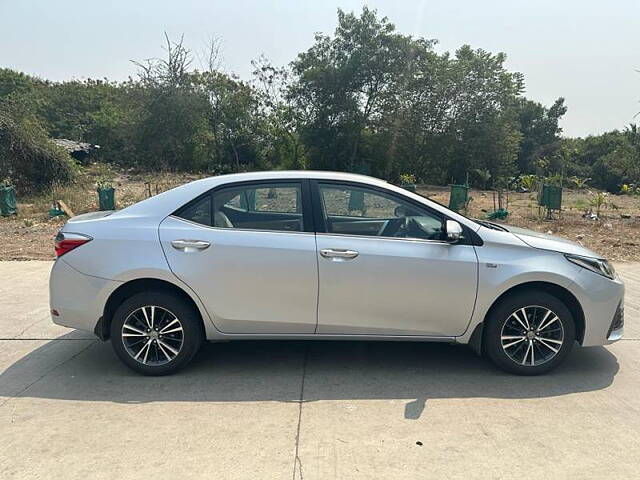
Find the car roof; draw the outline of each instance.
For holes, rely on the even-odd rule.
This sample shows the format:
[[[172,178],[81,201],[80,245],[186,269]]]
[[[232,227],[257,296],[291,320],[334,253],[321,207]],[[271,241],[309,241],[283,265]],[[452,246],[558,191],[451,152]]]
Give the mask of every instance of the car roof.
[[[221,175],[207,178],[206,180],[214,180],[216,184],[258,180],[279,179],[320,179],[350,181],[354,181],[375,184],[389,184],[385,181],[374,177],[358,174],[329,171],[301,170],[284,170],[282,171],[261,171]]]
[[[373,185],[385,186],[390,187],[391,185],[384,181],[373,177],[355,174],[326,171],[318,171],[299,170],[295,171],[262,171],[221,175],[200,179],[180,186],[149,198],[117,212],[115,216],[166,216],[181,206],[200,195],[216,187],[237,182],[288,179],[319,179],[339,181],[351,181]]]

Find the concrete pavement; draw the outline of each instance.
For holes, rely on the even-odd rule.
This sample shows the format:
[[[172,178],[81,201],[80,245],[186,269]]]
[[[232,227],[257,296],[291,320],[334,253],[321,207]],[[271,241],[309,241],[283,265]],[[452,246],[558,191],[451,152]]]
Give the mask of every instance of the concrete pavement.
[[[48,312],[47,280],[50,262],[0,262],[0,478],[151,478],[155,477],[252,479],[445,478],[637,478],[640,457],[640,271],[638,263],[616,266],[627,282],[626,339],[612,346],[574,350],[566,363],[550,375],[531,379],[503,374],[464,347],[437,344],[340,342],[242,342],[206,345],[191,367],[173,377],[149,378],[136,375],[120,364],[109,347],[89,335],[52,325]]]

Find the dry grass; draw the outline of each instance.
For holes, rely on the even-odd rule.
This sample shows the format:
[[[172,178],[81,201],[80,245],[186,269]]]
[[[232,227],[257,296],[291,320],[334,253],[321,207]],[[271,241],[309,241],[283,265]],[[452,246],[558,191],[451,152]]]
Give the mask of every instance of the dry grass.
[[[116,208],[123,208],[146,198],[151,194],[156,194],[202,177],[197,175],[179,174],[139,174],[115,171],[103,164],[94,164],[82,170],[72,184],[61,186],[55,186],[48,191],[37,195],[30,195],[18,198],[18,216],[8,218],[0,218],[0,260],[53,259],[53,237],[66,220],[65,216],[50,218],[48,212],[56,200],[63,200],[76,215],[98,210],[97,182],[111,183],[116,189]]]

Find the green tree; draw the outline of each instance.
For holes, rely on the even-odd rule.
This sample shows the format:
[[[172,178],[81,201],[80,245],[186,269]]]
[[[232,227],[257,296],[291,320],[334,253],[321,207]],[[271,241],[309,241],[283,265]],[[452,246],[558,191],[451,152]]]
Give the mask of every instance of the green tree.
[[[32,113],[5,99],[0,102],[0,181],[7,180],[15,185],[20,192],[31,192],[44,190],[56,183],[64,183],[70,181],[74,175],[74,163],[65,151],[51,141],[36,117]]]
[[[23,73],[4,68],[0,68],[0,98],[13,94],[19,94],[30,93],[36,85],[45,84],[41,81]]]
[[[258,60],[251,62],[254,68],[253,75],[259,103],[260,115],[263,121],[265,138],[264,155],[266,164],[272,168],[297,169],[304,169],[307,165],[306,150],[299,133],[299,127],[303,123],[299,110],[295,108],[291,98],[287,95],[291,82],[291,71],[285,67],[275,67],[262,55]]]
[[[474,50],[467,46],[460,48],[452,58],[448,53],[437,55],[431,51],[428,44],[418,43],[413,50],[422,52],[416,58],[412,76],[402,96],[398,115],[393,120],[395,152],[399,153],[404,170],[412,171],[425,180],[440,183],[451,181],[464,182],[468,171],[475,169],[488,169],[495,179],[513,172],[519,134],[510,107],[523,89],[522,74],[507,72],[504,67],[505,54],[494,55],[482,50]]]
[[[311,168],[345,170],[368,169],[375,160],[369,147],[367,130],[376,130],[395,105],[395,99],[398,95],[410,54],[410,38],[396,33],[395,28],[386,18],[378,19],[375,12],[365,7],[360,16],[338,10],[338,24],[333,37],[317,34],[314,45],[308,50],[300,54],[292,64],[294,79],[289,90],[289,96],[299,110],[303,123],[300,128],[300,134],[307,148]]]
[[[189,69],[192,61],[191,53],[183,44],[183,39],[175,42],[166,37],[166,58],[149,59],[143,63],[135,62],[139,69],[138,76],[138,83],[130,86],[138,104],[137,119],[134,128],[131,141],[136,154],[137,163],[146,169],[171,170],[204,170],[207,166],[207,146],[210,136],[207,123],[208,102],[206,98],[196,87]]]
[[[622,184],[640,184],[640,132],[635,124],[631,124],[622,132],[615,132],[616,139],[615,146],[595,160],[592,167],[593,181],[594,185],[612,192],[619,192]],[[604,134],[609,138],[613,135]]]
[[[522,136],[517,162],[519,171],[523,173],[534,173],[534,161],[539,158],[551,156],[560,146],[560,135],[562,130],[559,126],[559,120],[567,111],[563,98],[557,99],[552,106],[548,108],[539,103],[521,97],[514,103],[514,109]]]
[[[584,138],[561,138],[559,122],[567,109],[561,97],[549,107],[523,97],[524,81],[522,74],[506,70],[504,53],[496,54],[464,45],[452,54],[435,51],[436,41],[403,35],[387,20],[365,6],[357,15],[338,10],[338,26],[331,35],[316,34],[313,45],[284,67],[276,67],[263,57],[254,62],[251,81],[244,81],[219,69],[219,44],[212,41],[207,64],[201,72],[192,67],[192,55],[181,39],[172,42],[166,35],[166,56],[136,63],[139,75],[122,83],[105,80],[50,82],[7,69],[0,69],[0,103],[3,125],[2,174],[20,178],[24,189],[32,180],[36,189],[53,181],[72,177],[73,169],[66,156],[52,146],[47,137],[63,137],[101,145],[97,159],[143,170],[207,171],[217,173],[257,169],[306,168],[358,171],[396,181],[401,174],[413,174],[421,181],[437,183],[464,182],[471,171],[470,181],[489,186],[503,184],[511,175],[537,171],[593,179],[589,184],[616,192],[623,183],[640,183],[640,143],[636,126]]]

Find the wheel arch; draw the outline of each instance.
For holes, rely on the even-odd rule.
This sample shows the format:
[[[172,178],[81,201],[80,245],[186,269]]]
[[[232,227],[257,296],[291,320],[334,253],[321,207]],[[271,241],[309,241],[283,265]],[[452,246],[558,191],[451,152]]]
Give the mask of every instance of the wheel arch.
[[[199,307],[193,298],[182,288],[168,281],[155,278],[138,278],[124,283],[111,293],[104,306],[103,314],[95,328],[95,332],[98,337],[103,340],[109,339],[110,335],[110,328],[113,317],[118,307],[127,299],[136,294],[147,291],[161,291],[175,294],[189,304],[194,310],[199,317],[203,335],[206,339],[206,334],[203,315]]]
[[[516,285],[508,289],[495,299],[486,313],[481,324],[483,329],[484,325],[490,317],[495,309],[503,300],[509,296],[523,291],[532,290],[543,291],[557,298],[565,304],[570,311],[574,319],[576,332],[576,339],[580,344],[583,342],[585,330],[585,319],[584,312],[580,303],[574,295],[566,288],[554,283],[539,281],[531,281]],[[475,340],[474,349],[484,352],[484,345],[478,345],[482,338],[481,334]]]

